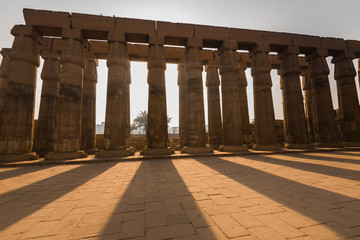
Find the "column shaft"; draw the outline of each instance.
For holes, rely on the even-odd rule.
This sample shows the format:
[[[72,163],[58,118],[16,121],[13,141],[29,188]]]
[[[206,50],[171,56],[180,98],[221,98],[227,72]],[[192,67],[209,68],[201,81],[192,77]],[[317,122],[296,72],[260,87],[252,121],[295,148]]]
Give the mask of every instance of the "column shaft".
[[[1,51],[1,55],[3,56],[2,61],[0,67],[0,129],[1,129],[3,113],[5,107],[7,103],[8,97],[9,80],[10,62],[10,53],[11,49],[7,48],[3,48]]]
[[[33,146],[34,124],[34,109],[37,67],[39,66],[39,57],[38,38],[41,37],[34,28],[29,26],[18,25],[13,28],[11,32],[15,37],[10,55],[9,79],[8,88],[8,101],[3,111],[3,121],[1,126],[0,139],[0,154],[25,154],[24,158],[33,158],[34,154],[26,155],[32,151]]]
[[[301,70],[296,53],[293,49],[289,48],[279,53],[279,57],[281,60],[280,70],[281,80],[281,85],[283,100],[284,127],[285,139],[285,148],[311,148],[311,145],[309,145],[309,140],[304,110],[303,97],[301,91],[300,76]]]
[[[186,67],[187,89],[187,129],[188,133],[187,136],[188,138],[187,143],[189,147],[206,147],[205,121],[204,110],[203,89],[202,76],[202,70],[203,70],[201,49],[202,47],[202,41],[198,39],[189,39],[186,49]]]
[[[54,150],[55,154],[48,154],[45,158],[54,160],[58,158],[68,159],[87,156],[82,152],[80,151],[81,143],[82,96],[83,82],[83,77],[85,64],[84,47],[85,40],[82,35],[81,30],[75,29],[63,29],[62,36],[64,40],[64,43],[60,59],[62,65],[60,77],[60,86],[59,97],[57,102],[55,122],[55,129]]]
[[[274,111],[272,95],[271,89],[272,85],[272,82],[270,74],[271,69],[271,65],[269,61],[267,52],[269,52],[268,46],[262,44],[258,44],[251,52],[252,64],[251,69],[251,73],[253,77],[254,101],[255,125],[255,141],[254,150],[260,150],[279,149],[281,145],[278,145],[276,130]]]
[[[337,83],[338,100],[340,113],[340,117],[343,136],[343,140],[347,146],[360,146],[360,108],[356,89],[355,80],[356,72],[352,61],[349,57],[344,54],[340,54],[334,57],[333,61],[331,61],[335,63],[335,79]]]
[[[313,127],[314,119],[313,121],[314,116],[314,112],[313,105],[311,90],[311,83],[309,77],[308,69],[306,69],[302,71],[302,86],[304,95],[305,109],[305,113],[307,124],[307,128],[309,135],[309,142],[311,143],[315,141],[314,126]]]
[[[188,140],[187,133],[187,112],[186,95],[187,91],[186,87],[187,87],[185,68],[185,64],[183,63],[179,63],[178,66],[178,78],[177,83],[179,87],[179,129],[180,147],[187,146],[187,138]]]
[[[148,76],[147,81],[149,86],[148,103],[148,125],[147,134],[148,144],[148,148],[166,148],[167,146],[168,135],[167,118],[166,99],[165,76],[166,64],[165,51],[163,46],[164,38],[158,37],[150,37],[149,41],[148,60]]]
[[[42,87],[41,98],[37,127],[35,135],[34,144],[34,150],[42,156],[43,155],[54,150],[54,137],[56,108],[56,104],[59,96],[60,82],[60,68],[59,53],[54,51],[48,50],[42,50],[42,56],[44,60],[44,64],[42,70],[41,77],[43,81]]]
[[[93,53],[87,53],[86,58],[86,62],[84,72],[83,90],[82,101],[82,117],[81,140],[81,149],[85,150],[88,154],[92,154],[96,152],[95,145],[96,147],[96,86],[98,77],[97,74],[97,68],[98,62]]]
[[[244,138],[244,142],[247,144],[251,144],[251,133],[249,117],[248,103],[247,94],[247,81],[245,71],[246,70],[241,67],[240,67],[238,72],[239,92],[240,101],[239,101],[241,120],[242,134]]]
[[[123,155],[129,155],[129,152],[125,149],[129,147],[130,141],[130,103],[129,99],[130,69],[129,59],[124,34],[119,38],[109,37],[109,48],[107,61],[108,73],[107,101],[105,123],[104,144],[105,152],[96,156],[107,156],[106,150],[114,150],[112,153],[108,152],[109,156],[114,154],[118,156]]]
[[[306,57],[309,62],[309,75],[311,83],[312,98],[314,110],[314,119],[315,144],[316,147],[340,147],[340,134],[339,134],[335,118],[335,111],[333,107],[328,77],[329,71],[325,56],[321,54],[320,55],[316,49],[315,51],[306,56]]]
[[[213,64],[208,64],[206,67],[206,74],[207,72],[206,79],[207,94],[208,108],[208,121],[209,141],[212,148],[218,149],[223,143],[223,138],[222,123],[221,116],[220,99],[219,88],[220,82],[219,78],[218,67]]]

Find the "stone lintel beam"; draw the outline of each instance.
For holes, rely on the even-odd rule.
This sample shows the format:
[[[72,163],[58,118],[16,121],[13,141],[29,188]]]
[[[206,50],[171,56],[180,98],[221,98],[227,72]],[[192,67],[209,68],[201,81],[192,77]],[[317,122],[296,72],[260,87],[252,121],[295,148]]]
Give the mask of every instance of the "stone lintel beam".
[[[195,36],[203,40],[204,47],[209,48],[216,48],[220,45],[222,41],[227,40],[230,35],[233,40],[238,41],[238,49],[249,50],[253,48],[260,39],[268,44],[272,51],[277,51],[284,47],[294,45],[298,45],[300,49],[300,53],[304,54],[315,48],[324,48],[328,50],[330,54],[343,49],[347,45],[353,45],[349,50],[355,52],[360,56],[360,41],[346,40],[339,38],[334,38],[314,36],[309,35],[242,29],[191,24],[177,23],[158,21],[116,17],[75,13],[57,12],[29,9],[24,9],[24,17],[27,25],[35,26],[42,35],[61,37],[61,28],[69,28],[70,26],[81,29],[86,37],[90,39],[106,40],[107,32],[112,31],[121,31],[125,33],[127,41],[131,42],[148,43],[148,36],[158,34],[165,37],[165,44],[185,46],[188,38]]]

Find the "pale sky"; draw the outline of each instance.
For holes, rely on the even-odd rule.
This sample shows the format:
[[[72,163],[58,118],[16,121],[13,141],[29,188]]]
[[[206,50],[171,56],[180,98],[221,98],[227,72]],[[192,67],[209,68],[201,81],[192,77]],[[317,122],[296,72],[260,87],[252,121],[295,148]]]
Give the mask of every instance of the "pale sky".
[[[206,0],[158,1],[138,0],[134,1],[112,0],[91,1],[77,0],[63,0],[59,1],[41,0],[14,0],[1,4],[0,27],[0,47],[11,47],[13,39],[10,31],[14,24],[24,24],[22,9],[27,8],[93,14],[101,14],[107,16],[113,16],[188,23],[240,28],[284,32],[305,34],[329,37],[335,37],[347,39],[360,40],[360,33],[358,23],[360,4],[360,0],[304,0],[300,1],[290,0],[250,0],[245,1],[237,0],[222,1]],[[146,63],[132,62],[131,69],[132,78],[131,91],[131,120],[142,110],[147,110],[147,72]],[[178,102],[177,69],[175,64],[168,64],[166,73],[167,107],[168,115],[173,118],[169,126],[178,126]],[[96,122],[101,123],[105,118],[107,68],[104,60],[99,61],[97,92],[97,111]],[[278,77],[276,71],[272,71],[274,108],[276,119],[283,119],[281,94]],[[249,68],[246,72],[248,80],[248,98],[250,119],[253,119],[253,107],[252,80]],[[329,76],[334,107],[337,108],[336,86],[333,77],[333,66],[328,60],[331,71]],[[36,119],[38,110],[42,80],[38,77],[36,101]],[[206,87],[204,87],[205,116],[207,121]],[[205,72],[202,79],[205,81]],[[358,90],[359,90],[358,81],[356,81]]]

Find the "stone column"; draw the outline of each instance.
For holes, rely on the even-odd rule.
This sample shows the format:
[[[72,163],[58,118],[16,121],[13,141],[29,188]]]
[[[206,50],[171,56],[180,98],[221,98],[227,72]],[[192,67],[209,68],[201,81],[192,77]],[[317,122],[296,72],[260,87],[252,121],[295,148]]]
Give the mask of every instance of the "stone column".
[[[62,29],[62,38],[64,39],[64,43],[60,59],[62,66],[60,76],[60,89],[56,109],[54,143],[54,151],[45,156],[45,159],[52,160],[60,160],[86,157],[88,155],[80,150],[81,142],[81,130],[82,100],[83,78],[85,63],[84,49],[85,49],[86,40],[79,29]]]
[[[179,130],[180,144],[180,148],[182,148],[187,145],[187,138],[188,140],[187,131],[187,119],[186,114],[187,116],[186,101],[186,96],[187,88],[186,90],[187,84],[186,79],[185,64],[181,60],[178,64],[178,76],[177,83],[179,87]]]
[[[168,135],[167,117],[166,100],[165,74],[166,66],[166,62],[165,51],[163,46],[165,38],[157,36],[149,36],[148,63],[147,62],[148,71],[148,76],[147,81],[149,86],[148,103],[148,123],[147,132],[148,148],[144,148],[143,155],[168,155],[174,153],[171,149],[167,147]]]
[[[237,60],[236,52],[237,46],[237,42],[233,41],[224,41],[220,48],[220,68],[221,82],[222,102],[223,124],[224,140],[224,144],[221,148],[222,151],[236,152],[243,151],[247,151],[247,147],[245,144],[244,137],[242,133],[242,127],[240,105],[239,77],[238,73],[239,67]]]
[[[268,58],[269,46],[263,43],[258,43],[250,52],[250,56],[252,59],[251,73],[253,77],[255,124],[255,143],[253,147],[254,150],[277,150],[281,149],[281,145],[278,144],[273,103],[271,88],[272,86],[272,82],[270,73],[271,69],[271,65]]]
[[[59,53],[50,49],[46,49],[41,51],[41,55],[44,60],[44,64],[42,70],[41,77],[43,81],[42,85],[41,100],[40,104],[38,122],[35,134],[34,143],[34,149],[41,157],[48,153],[54,151],[54,138],[56,106],[57,101],[59,96],[60,84],[60,64]]]
[[[5,107],[7,103],[8,97],[9,78],[10,64],[10,53],[11,49],[9,48],[3,48],[0,53],[3,56],[2,61],[0,67],[0,129],[1,129],[3,113]]]
[[[181,150],[185,153],[200,153],[211,152],[211,148],[206,148],[205,116],[204,115],[204,102],[203,95],[202,74],[203,67],[202,58],[202,39],[192,38],[187,40],[186,49],[186,63],[185,67],[186,73],[187,91],[186,95],[187,103],[187,145]]]
[[[314,114],[313,123],[315,135],[315,140],[314,147],[340,147],[344,146],[340,143],[340,134],[339,134],[335,118],[335,111],[333,107],[328,77],[329,69],[326,61],[326,57],[327,53],[322,49],[317,49],[306,55],[306,59],[309,63],[309,76],[311,83],[312,98],[314,110]]]
[[[240,108],[242,135],[244,136],[244,140],[245,144],[250,144],[251,142],[251,133],[249,117],[248,105],[247,92],[247,81],[245,72],[246,68],[246,66],[240,65],[240,67],[238,71],[239,93],[240,100],[239,103]]]
[[[25,160],[34,159],[38,156],[32,152],[34,131],[34,109],[37,68],[39,65],[39,51],[38,40],[41,36],[32,26],[17,25],[10,31],[15,37],[10,55],[9,78],[8,86],[7,103],[3,110],[2,123],[0,133],[0,161]]]
[[[108,55],[107,59],[108,75],[107,97],[105,121],[104,144],[104,151],[96,152],[96,157],[106,158],[107,157],[118,157],[129,156],[131,153],[128,148],[130,143],[130,124],[129,89],[130,80],[129,75],[129,57],[127,51],[127,47],[124,33],[108,33]]]
[[[313,121],[314,115],[313,104],[312,100],[311,87],[311,81],[310,83],[308,68],[302,70],[301,74],[302,78],[302,86],[304,95],[305,111],[305,115],[307,123],[307,128],[309,135],[309,142],[312,143],[315,141],[314,130],[313,124],[314,120]]]
[[[208,124],[209,138],[210,146],[214,149],[219,149],[220,146],[223,145],[223,134],[220,103],[219,87],[220,83],[218,69],[218,65],[213,62],[209,61],[208,65],[205,67],[207,75],[206,76],[207,98],[208,104]]]
[[[304,109],[303,97],[301,91],[300,77],[301,69],[297,56],[297,52],[298,50],[293,47],[289,47],[280,52],[278,56],[281,61],[279,73],[281,77],[281,85],[283,101],[284,128],[285,140],[285,148],[312,148],[312,144],[309,144],[309,139]]]
[[[332,59],[332,63],[335,63],[335,78],[337,85],[338,99],[340,115],[341,124],[343,136],[344,145],[352,147],[360,146],[360,109],[355,82],[356,71],[353,64],[352,60],[352,56],[348,52],[344,52],[337,55]]]
[[[86,60],[84,72],[83,84],[82,107],[81,147],[87,154],[94,154],[99,150],[96,148],[96,86],[98,77],[97,72],[98,61],[93,53],[87,52],[85,56]]]

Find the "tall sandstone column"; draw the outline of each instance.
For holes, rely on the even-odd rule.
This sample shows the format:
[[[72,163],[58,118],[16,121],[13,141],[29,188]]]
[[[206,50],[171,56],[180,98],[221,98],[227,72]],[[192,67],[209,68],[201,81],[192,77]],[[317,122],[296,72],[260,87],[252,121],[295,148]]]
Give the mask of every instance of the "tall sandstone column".
[[[207,90],[208,112],[208,124],[209,138],[210,146],[214,149],[219,149],[220,146],[223,145],[223,135],[221,115],[220,100],[219,87],[220,83],[218,70],[218,66],[214,62],[210,62],[206,66],[206,84]]]
[[[54,151],[54,137],[56,108],[56,104],[59,96],[60,84],[60,57],[58,52],[47,49],[41,51],[42,58],[44,59],[44,64],[42,70],[41,77],[43,81],[42,86],[41,98],[39,112],[38,121],[34,141],[34,149],[41,157],[48,153]]]
[[[39,65],[39,51],[38,40],[41,36],[32,26],[17,25],[10,31],[15,37],[10,55],[9,78],[8,86],[7,103],[3,110],[2,117],[2,123],[0,133],[0,161],[24,160],[35,159],[37,155],[31,152],[33,147],[34,125],[34,109],[37,68]]]
[[[238,71],[239,94],[240,99],[239,103],[240,109],[241,121],[242,135],[244,136],[244,140],[245,144],[250,144],[251,142],[251,133],[249,117],[248,103],[247,94],[247,81],[245,72],[246,68],[246,66],[240,65],[240,67]]]
[[[187,92],[186,97],[187,107],[187,146],[184,146],[182,151],[185,153],[200,153],[211,152],[211,148],[206,148],[206,137],[205,126],[204,105],[203,93],[202,72],[203,68],[202,57],[202,40],[195,38],[191,38],[187,40],[186,50],[186,67],[185,65],[186,72]]]
[[[0,129],[1,129],[3,113],[5,107],[7,103],[8,97],[9,78],[10,64],[10,53],[11,49],[9,48],[3,48],[0,53],[3,56],[0,68]]]
[[[343,136],[344,146],[360,146],[360,109],[355,82],[356,71],[349,53],[345,52],[337,55],[333,58],[332,62],[335,63],[335,79],[337,84],[338,100],[340,113],[340,117]]]
[[[45,156],[45,159],[52,160],[81,158],[88,156],[82,151],[80,151],[81,141],[81,126],[82,104],[83,75],[85,64],[85,59],[84,52],[86,41],[80,29],[62,29],[62,38],[64,39],[64,43],[60,59],[62,66],[60,76],[60,89],[56,109],[54,143],[54,151]]]
[[[243,151],[247,151],[247,146],[243,144],[245,143],[242,128],[240,105],[240,101],[239,80],[238,76],[239,66],[237,60],[236,52],[237,46],[237,42],[233,41],[224,41],[220,48],[220,68],[221,82],[222,102],[223,124],[224,140],[224,144],[221,148],[222,151],[236,152]]]
[[[129,88],[130,81],[129,74],[129,57],[127,51],[127,47],[125,39],[125,34],[121,33],[108,33],[108,45],[109,47],[107,60],[108,74],[107,99],[106,108],[104,142],[104,151],[97,152],[95,157],[116,157],[129,156],[131,153],[128,148],[130,143],[130,125]]]
[[[307,123],[307,127],[309,135],[309,142],[312,143],[315,141],[314,128],[313,126],[314,120],[313,121],[314,116],[314,112],[312,99],[311,86],[311,81],[310,83],[308,68],[304,68],[301,73],[302,79],[302,85],[304,96],[305,111],[305,115]]]
[[[96,144],[96,86],[98,77],[97,74],[97,69],[98,61],[93,53],[87,52],[85,56],[86,62],[84,72],[83,84],[82,107],[81,142],[81,147],[85,152],[89,154],[93,154],[99,150],[95,148]]]
[[[309,139],[306,120],[305,118],[303,98],[301,91],[300,77],[301,69],[297,56],[297,49],[288,47],[279,53],[279,58],[281,61],[280,70],[282,95],[283,99],[284,128],[285,138],[285,148],[313,148],[309,143]]]
[[[339,134],[335,118],[335,111],[332,102],[330,89],[328,76],[329,70],[326,60],[326,53],[321,49],[317,49],[306,55],[306,59],[309,63],[309,76],[311,83],[312,98],[314,110],[314,116],[313,121],[315,136],[315,140],[314,147],[340,147],[344,146],[340,142],[340,134]]]
[[[182,148],[187,145],[187,139],[188,141],[187,132],[187,105],[186,101],[187,85],[186,78],[185,65],[184,63],[181,59],[178,65],[178,76],[177,83],[179,87],[179,130],[180,144],[180,148]]]
[[[254,102],[255,124],[255,144],[253,147],[254,150],[278,150],[282,147],[278,143],[277,138],[275,120],[274,109],[271,89],[272,83],[270,72],[271,70],[271,65],[268,58],[269,46],[263,43],[259,43],[251,50],[250,55],[252,59],[251,72],[253,79]]]
[[[163,46],[165,38],[157,36],[149,36],[148,63],[147,62],[148,71],[148,76],[147,81],[149,86],[148,103],[148,119],[147,132],[148,148],[144,148],[143,155],[166,155],[174,153],[170,148],[167,148],[168,134],[167,118],[166,99],[165,74],[166,64],[165,50]]]

